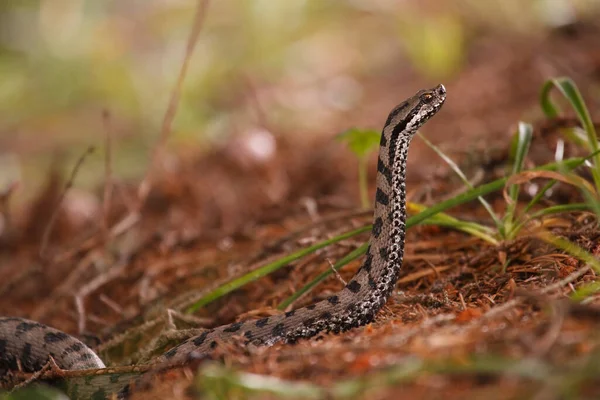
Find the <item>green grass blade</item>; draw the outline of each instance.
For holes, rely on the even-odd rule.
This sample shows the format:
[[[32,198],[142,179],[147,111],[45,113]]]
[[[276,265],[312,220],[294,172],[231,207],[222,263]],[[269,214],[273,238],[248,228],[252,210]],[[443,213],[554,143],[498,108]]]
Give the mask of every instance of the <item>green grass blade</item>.
[[[597,194],[593,185],[589,181],[578,175],[569,172],[545,171],[538,171],[528,170],[511,176],[508,180],[507,185],[518,184],[529,182],[534,179],[545,179],[556,180],[573,186],[584,192],[584,196],[592,196],[592,198],[597,198]]]
[[[424,221],[432,216],[448,209],[476,199],[477,197],[485,195],[503,188],[509,178],[501,178],[491,182],[474,188],[468,191],[423,210],[422,212],[407,219],[407,228],[411,227]],[[556,171],[564,165],[571,169],[581,165],[586,161],[586,158],[581,158],[577,157],[568,159],[559,163],[555,162],[549,163],[531,170],[532,171],[541,171],[545,170],[552,171]]]
[[[416,225],[439,213],[448,209],[474,200],[481,196],[488,194],[495,191],[501,190],[504,186],[508,178],[502,178],[477,187],[425,209],[418,214],[410,217],[407,220],[407,227]]]
[[[234,279],[220,286],[201,298],[191,306],[186,309],[186,313],[192,313],[196,311],[200,308],[244,285],[267,275],[285,266],[291,262],[295,261],[313,252],[329,245],[368,231],[371,229],[371,225],[353,230],[324,241],[318,243],[300,250],[257,269],[236,279]]]
[[[461,231],[475,237],[477,237],[493,245],[497,245],[498,241],[493,236],[482,231],[482,225],[473,222],[463,221],[454,218],[446,215],[448,218],[443,217],[439,214],[426,220],[423,224],[428,225],[433,225],[450,228],[456,230]]]
[[[579,287],[572,293],[570,297],[573,301],[580,302],[593,295],[600,291],[600,281],[592,281],[594,282],[589,282]]]
[[[522,213],[527,213],[534,205],[538,203],[548,190],[554,186],[557,182],[557,180],[550,180],[532,199],[524,209]],[[566,165],[566,164],[558,168],[558,171],[565,173],[571,172],[573,170],[583,164],[586,160],[590,159],[596,155],[596,154],[600,154],[600,151],[597,151],[581,159],[581,163],[577,164]]]
[[[511,147],[512,166],[512,174],[520,173],[523,169],[525,158],[529,150],[533,134],[533,128],[531,124],[519,122],[517,131]],[[509,194],[512,200],[516,203],[518,199],[518,194],[519,190],[518,185],[512,185],[509,189]]]
[[[589,211],[591,208],[589,204],[585,203],[575,203],[571,204],[552,206],[548,207],[538,211],[532,214],[522,221],[514,228],[515,232],[518,232],[530,221],[537,218],[549,215],[563,213],[578,211]]]
[[[597,193],[593,193],[588,190],[584,188],[581,189],[584,198],[586,201],[586,203],[590,208],[596,215],[596,216],[600,217],[600,201]]]
[[[498,242],[493,236],[494,231],[488,227],[474,222],[464,221],[460,220],[445,213],[441,212],[423,222],[423,224],[434,225],[451,228],[457,230],[462,231],[497,246]],[[427,207],[421,204],[413,203],[409,203],[407,206],[409,210],[420,212],[426,209]]]
[[[597,154],[599,147],[597,135],[587,107],[575,83],[569,77],[561,77],[547,81],[542,87],[540,103],[545,114],[551,117],[557,117],[560,112],[559,108],[553,104],[550,95],[552,89],[555,88],[566,98],[576,113],[587,135],[587,145],[591,152],[596,153],[593,159],[592,175],[597,190],[600,190],[600,154]]]
[[[556,86],[554,81],[556,80],[552,79],[545,82],[542,87],[540,95],[540,105],[545,115],[549,118],[555,118],[559,116],[561,112],[560,108],[552,102],[550,95],[552,90]]]
[[[532,207],[540,201],[547,191],[553,187],[558,181],[553,179],[546,184],[539,191],[531,200],[524,209],[523,212],[524,214],[528,212]]]
[[[519,122],[518,127],[511,146],[512,170],[512,175],[520,173],[523,169],[524,162],[530,146],[533,135],[533,127],[529,124],[523,122]],[[507,205],[506,211],[503,219],[504,225],[503,233],[506,239],[512,239],[516,233],[514,216],[519,194],[519,184],[514,184],[509,186],[509,196],[510,200]]]
[[[308,292],[333,273],[332,269],[330,268],[321,273],[310,282],[280,303],[277,308],[280,310],[284,310],[295,301],[303,295]],[[333,269],[337,271],[346,265],[365,254],[368,247],[368,241],[349,253],[334,264]]]
[[[589,211],[591,208],[589,204],[585,203],[575,203],[571,204],[567,204],[552,206],[545,208],[534,213],[530,217],[531,219],[538,218],[544,216],[555,214],[572,212],[579,211]]]
[[[469,181],[457,164],[424,136],[420,132],[416,132],[419,136],[431,149],[435,151],[438,156],[444,160],[469,189],[473,189],[473,187]],[[479,196],[478,200],[486,210],[498,228],[502,227],[501,221],[493,210],[491,206],[483,197]]]
[[[600,260],[590,253],[576,244],[566,239],[554,235],[549,232],[545,231],[538,235],[541,239],[549,243],[571,255],[585,262],[594,270],[596,274],[600,273]],[[600,282],[595,281],[593,282],[589,282],[576,289],[576,291],[571,295],[571,299],[575,301],[581,301],[594,294],[600,290]]]

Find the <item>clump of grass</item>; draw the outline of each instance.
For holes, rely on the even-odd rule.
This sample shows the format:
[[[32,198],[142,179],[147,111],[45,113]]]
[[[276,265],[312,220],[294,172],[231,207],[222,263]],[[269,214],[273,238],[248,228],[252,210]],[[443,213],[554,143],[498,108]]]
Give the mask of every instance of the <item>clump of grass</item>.
[[[583,128],[583,135],[580,128],[575,128],[568,130],[565,134],[566,138],[577,144],[581,144],[587,148],[593,156],[593,164],[590,166],[596,189],[600,191],[600,149],[597,136],[594,125],[587,107],[579,90],[574,82],[569,77],[561,77],[547,80],[541,89],[540,101],[541,107],[546,116],[550,118],[554,118],[559,116],[561,112],[559,107],[552,101],[551,94],[553,89],[557,90],[563,95],[575,112]]]
[[[344,233],[295,252],[266,265],[240,277],[234,279],[208,293],[188,308],[185,312],[193,312],[201,307],[246,284],[286,266],[290,263],[329,245],[371,230],[371,225],[367,225],[361,228]],[[501,190],[509,178],[502,178],[480,186],[430,207],[422,206],[422,211],[408,218],[405,227],[410,228],[418,224],[424,223],[433,217],[448,209],[467,203],[487,194]],[[327,269],[313,281],[298,290],[299,294],[295,294],[281,303],[279,308],[283,309],[290,304],[300,296],[316,286],[332,273],[331,269]],[[532,171],[556,171],[560,167],[564,166],[571,168],[581,165],[585,162],[586,158],[573,158],[560,163],[550,163],[537,168]],[[365,253],[368,246],[364,245],[334,264],[335,269],[338,270]]]

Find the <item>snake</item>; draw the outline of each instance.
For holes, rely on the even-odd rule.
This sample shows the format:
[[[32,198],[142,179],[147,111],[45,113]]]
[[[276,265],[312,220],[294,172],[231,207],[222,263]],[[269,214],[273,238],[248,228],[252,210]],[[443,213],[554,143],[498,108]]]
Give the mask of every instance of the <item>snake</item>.
[[[403,261],[406,226],[406,174],[409,145],[417,130],[440,110],[446,99],[446,88],[440,84],[433,88],[421,90],[394,108],[389,114],[382,131],[379,147],[372,228],[366,253],[361,266],[349,282],[339,291],[318,302],[274,316],[232,323],[207,330],[182,342],[151,361],[152,366],[182,365],[199,356],[210,353],[223,341],[231,340],[235,337],[241,338],[247,345],[270,346],[277,342],[293,343],[301,339],[313,337],[321,332],[339,333],[372,322],[395,288]],[[93,350],[76,338],[59,330],[37,322],[18,317],[0,317],[0,373],[10,371],[35,372],[47,364],[51,357],[61,370],[96,370],[106,368],[103,362]],[[128,393],[123,388],[120,393]],[[111,393],[107,388],[104,393]]]

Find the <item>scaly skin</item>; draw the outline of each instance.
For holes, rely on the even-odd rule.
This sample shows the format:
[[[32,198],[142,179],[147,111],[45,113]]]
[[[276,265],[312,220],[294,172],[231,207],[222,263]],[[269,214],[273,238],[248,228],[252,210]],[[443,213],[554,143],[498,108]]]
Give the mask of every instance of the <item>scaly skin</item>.
[[[416,131],[420,127],[440,109],[446,98],[445,88],[441,85],[429,90],[422,90],[392,110],[385,124],[380,143],[374,212],[374,221],[367,253],[362,266],[348,284],[341,290],[325,300],[280,315],[226,325],[209,330],[180,344],[153,360],[152,364],[160,367],[183,364],[196,356],[208,353],[217,346],[219,341],[238,336],[245,338],[247,344],[270,345],[280,341],[290,343],[302,338],[309,338],[322,331],[338,333],[371,322],[393,291],[397,281],[402,263],[404,247],[406,213],[405,186],[407,154],[410,142]],[[103,362],[88,348],[75,338],[42,324],[18,318],[0,318],[0,371],[14,369],[20,364],[22,370],[33,371],[42,367],[51,354],[59,367],[69,370],[105,368]]]

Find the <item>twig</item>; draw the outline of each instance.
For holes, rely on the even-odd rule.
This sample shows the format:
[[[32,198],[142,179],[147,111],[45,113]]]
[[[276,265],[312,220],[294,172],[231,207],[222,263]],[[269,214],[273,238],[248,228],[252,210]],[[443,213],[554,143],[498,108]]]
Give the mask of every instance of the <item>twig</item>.
[[[45,301],[39,303],[36,308],[32,311],[31,316],[34,320],[44,319],[42,317],[51,310],[55,310],[57,301],[66,295],[75,292],[75,286],[78,281],[93,263],[96,256],[94,253],[89,253],[75,262],[74,266],[66,277],[62,280],[60,284],[56,287],[46,296]]]
[[[591,266],[587,263],[585,266],[568,275],[568,276],[561,280],[555,283],[544,288],[537,292],[538,295],[546,294],[552,291],[559,289],[564,286],[573,282],[591,270]]]
[[[464,311],[467,309],[467,306],[462,293],[460,291],[459,294],[459,298],[463,312]]]
[[[110,122],[110,114],[108,110],[104,110],[102,115],[103,119],[106,137],[105,146],[105,177],[103,197],[103,210],[102,227],[105,244],[108,243],[109,235],[109,224],[108,219],[111,206],[112,191],[113,187],[112,176],[112,128]]]
[[[467,327],[471,327],[494,317],[516,306],[522,302],[524,298],[517,298],[508,301],[502,304],[491,309],[484,314],[478,319],[473,320]]]
[[[195,48],[202,28],[206,13],[209,4],[209,0],[198,0],[198,5],[194,19],[192,29],[188,38],[185,55],[178,77],[177,81],[172,91],[168,106],[164,116],[159,138],[153,149],[150,164],[138,188],[136,204],[130,211],[121,221],[117,222],[110,232],[109,236],[113,237],[125,231],[130,228],[138,222],[140,218],[140,211],[151,189],[155,172],[157,168],[158,161],[161,157],[166,143],[171,132],[172,123],[174,119],[178,106],[183,84],[192,55]],[[97,238],[92,238],[83,245],[87,248],[94,246],[97,242]]]
[[[125,262],[121,262],[104,273],[97,276],[88,283],[79,289],[74,298],[78,316],[78,331],[81,335],[85,330],[86,321],[85,314],[85,309],[83,301],[88,295],[103,285],[119,276],[128,264]]]
[[[55,361],[52,356],[48,356],[49,358],[48,362],[39,370],[35,372],[28,378],[24,381],[15,386],[10,390],[13,392],[23,388],[38,380],[40,378],[44,376],[49,372],[51,372],[51,376],[55,377],[63,375],[62,371]]]
[[[74,297],[74,299],[76,311],[77,311],[77,320],[78,330],[79,334],[82,334],[85,330],[86,325],[86,321],[85,308],[83,302],[83,297],[78,295]]]
[[[49,237],[55,222],[58,215],[67,192],[72,186],[77,173],[84,161],[87,156],[94,152],[95,148],[91,145],[80,157],[72,170],[71,175],[65,186],[65,187],[60,196],[54,209],[50,219],[44,231],[41,242],[39,253],[39,257],[43,260]]]
[[[485,172],[483,168],[478,168],[474,173],[472,178],[468,180],[468,185],[463,185],[460,187],[440,198],[439,202],[445,201],[452,198],[464,193],[470,189],[470,187],[474,187],[480,184],[485,176]]]
[[[99,240],[97,234],[87,239],[81,244],[76,246],[53,258],[52,262],[55,264],[58,263],[66,262],[72,258],[78,253],[82,253],[90,250],[99,245]],[[121,235],[137,224],[140,220],[141,214],[138,212],[133,211],[112,227],[109,233],[109,240]]]
[[[98,299],[108,307],[115,313],[119,315],[124,319],[126,318],[126,315],[123,309],[117,302],[113,300],[105,294],[101,293]]]
[[[0,298],[4,298],[5,295],[14,288],[18,286],[23,282],[29,280],[32,275],[42,272],[42,267],[37,262],[31,267],[23,270],[13,277],[4,282],[0,287]]]
[[[337,269],[336,271],[334,264],[328,259],[330,258],[326,258],[326,260],[328,263],[330,267],[330,268],[335,275],[338,280],[345,286],[347,285],[346,281],[342,278],[338,271]]]
[[[318,205],[314,198],[308,197],[304,197],[300,199],[301,204],[304,206],[309,216],[312,221],[315,221],[319,219]]]
[[[103,353],[129,340],[133,340],[136,335],[141,335],[162,323],[166,323],[166,327],[161,329],[161,333],[154,335],[153,339],[129,356],[126,360],[121,360],[126,363],[135,361],[139,362],[143,360],[149,361],[151,359],[150,355],[155,353],[157,349],[163,346],[166,339],[180,342],[205,330],[204,328],[190,329],[177,329],[176,320],[181,320],[187,324],[191,324],[199,326],[209,326],[215,322],[207,318],[200,318],[183,314],[171,309],[167,309],[166,312],[150,320],[145,321],[140,325],[133,327],[105,342],[96,348],[98,353]]]
[[[309,224],[274,241],[263,246],[261,250],[257,252],[255,256],[251,257],[248,261],[248,263],[254,263],[261,262],[264,258],[264,253],[271,253],[281,247],[285,244],[295,239],[299,236],[311,230],[321,226],[327,225],[334,222],[343,222],[356,217],[361,217],[372,216],[373,210],[354,209],[354,210],[337,213],[312,222]]]
[[[164,117],[159,139],[154,147],[149,167],[143,179],[138,188],[138,209],[144,203],[151,189],[153,176],[156,169],[158,161],[161,156],[168,138],[171,132],[172,123],[177,110],[185,76],[194,50],[198,41],[199,35],[201,31],[209,2],[209,0],[199,0],[195,15],[191,32],[188,38],[185,55],[178,77],[177,81],[172,92],[166,112]]]
[[[398,283],[401,284],[412,282],[435,273],[438,278],[440,273],[450,269],[454,266],[439,266],[437,267],[431,267],[428,269],[424,269],[407,275],[399,280]],[[423,259],[423,255],[418,255],[420,256],[413,258],[416,259]],[[410,259],[409,255],[404,257],[405,261],[406,260]]]

